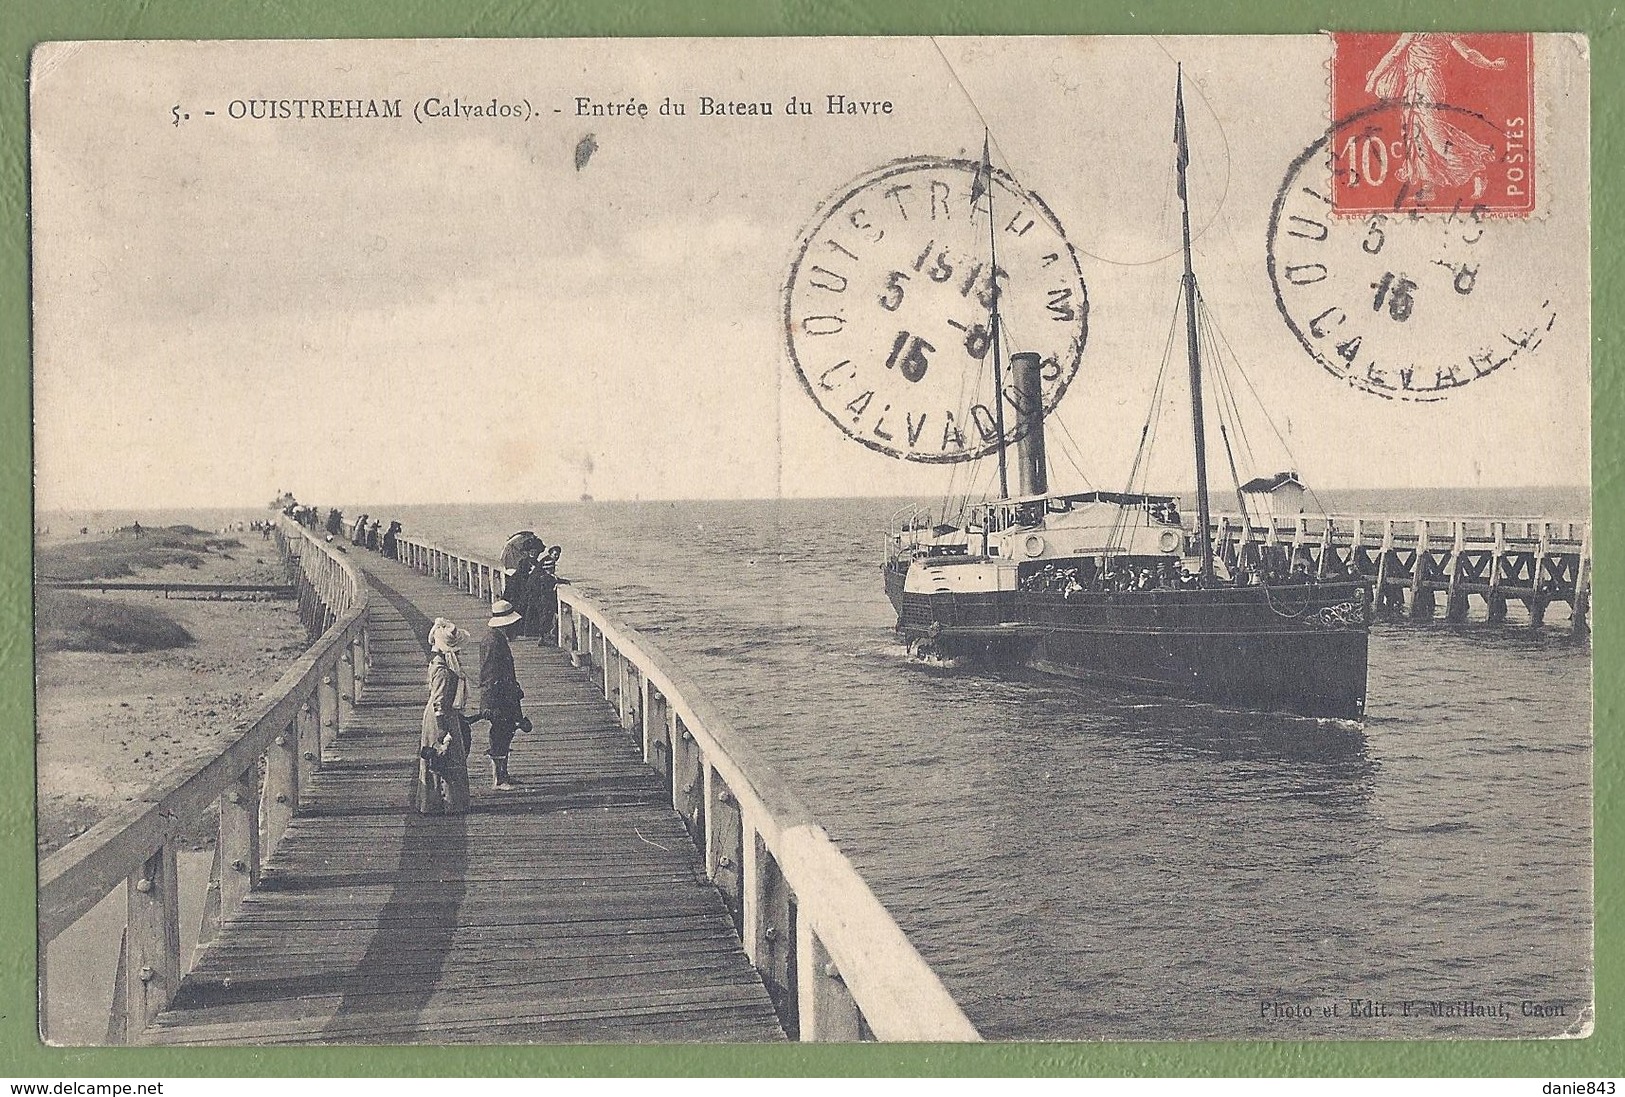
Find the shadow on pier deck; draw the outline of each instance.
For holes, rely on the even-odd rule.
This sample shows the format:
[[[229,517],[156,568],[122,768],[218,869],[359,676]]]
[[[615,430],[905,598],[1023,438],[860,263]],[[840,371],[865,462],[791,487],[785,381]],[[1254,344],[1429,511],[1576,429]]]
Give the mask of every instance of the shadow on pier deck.
[[[462,817],[421,817],[409,807],[425,688],[425,637],[431,618],[444,615],[481,635],[483,603],[395,563],[359,552],[351,558],[369,574],[370,671],[352,723],[329,745],[307,795],[264,869],[260,887],[247,895],[139,1041],[157,1044],[783,1040],[774,1005],[660,780],[627,739],[609,703],[559,649],[515,640],[516,664],[536,731],[515,741],[511,764],[525,786],[512,792],[493,791],[483,766],[483,725],[475,731],[472,808]]]

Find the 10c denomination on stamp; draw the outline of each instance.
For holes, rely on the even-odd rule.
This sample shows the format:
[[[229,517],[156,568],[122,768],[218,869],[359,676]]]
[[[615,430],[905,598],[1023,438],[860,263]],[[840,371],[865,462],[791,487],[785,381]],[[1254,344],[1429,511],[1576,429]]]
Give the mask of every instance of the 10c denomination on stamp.
[[[799,242],[784,293],[784,321],[789,354],[805,389],[825,415],[856,441],[890,456],[922,462],[957,462],[992,453],[1017,435],[1022,418],[1008,377],[1002,395],[994,392],[992,311],[996,291],[1001,359],[1017,351],[1037,352],[1042,360],[1043,411],[1052,411],[1078,369],[1087,338],[1088,300],[1079,262],[1057,219],[1040,198],[1002,171],[991,170],[991,187],[977,182],[984,169],[974,160],[915,157],[889,163],[859,177],[822,206]]]

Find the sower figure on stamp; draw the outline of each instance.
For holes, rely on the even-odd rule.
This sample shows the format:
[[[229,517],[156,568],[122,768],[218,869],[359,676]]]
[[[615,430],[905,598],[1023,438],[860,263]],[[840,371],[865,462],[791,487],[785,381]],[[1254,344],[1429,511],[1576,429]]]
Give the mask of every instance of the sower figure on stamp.
[[[1366,91],[1382,99],[1402,102],[1406,124],[1404,158],[1397,177],[1415,187],[1417,201],[1434,201],[1437,187],[1471,184],[1474,201],[1485,195],[1487,167],[1497,158],[1494,148],[1468,134],[1437,107],[1448,102],[1443,73],[1448,49],[1478,69],[1505,70],[1507,58],[1490,58],[1466,45],[1459,36],[1434,33],[1403,33],[1367,76]]]
[[[499,598],[493,602],[488,635],[483,643],[479,683],[484,713],[489,720],[489,747],[487,752],[492,761],[494,790],[511,790],[517,785],[508,771],[508,756],[516,730],[530,731],[530,722],[523,715],[520,703],[524,694],[517,679],[510,642],[523,617],[510,602]]]

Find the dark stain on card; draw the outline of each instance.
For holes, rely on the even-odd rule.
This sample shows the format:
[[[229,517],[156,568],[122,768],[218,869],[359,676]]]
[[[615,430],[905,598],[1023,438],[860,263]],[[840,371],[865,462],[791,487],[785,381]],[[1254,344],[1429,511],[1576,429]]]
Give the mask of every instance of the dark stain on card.
[[[575,149],[575,167],[578,172],[585,168],[592,156],[597,150],[598,146],[594,134],[588,132],[578,142]]]

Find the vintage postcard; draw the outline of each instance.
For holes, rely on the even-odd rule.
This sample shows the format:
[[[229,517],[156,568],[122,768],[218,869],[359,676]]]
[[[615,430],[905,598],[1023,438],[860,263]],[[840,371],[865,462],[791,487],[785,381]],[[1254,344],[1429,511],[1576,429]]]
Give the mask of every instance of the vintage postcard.
[[[1587,1037],[1593,1029],[1589,42],[1576,34],[1391,32],[1266,37],[1130,37],[46,42],[33,52],[30,82],[41,1032],[48,1043],[197,1045],[761,1041],[1443,1040]]]

